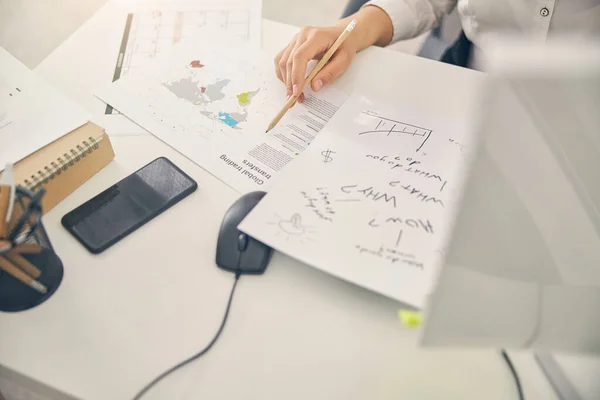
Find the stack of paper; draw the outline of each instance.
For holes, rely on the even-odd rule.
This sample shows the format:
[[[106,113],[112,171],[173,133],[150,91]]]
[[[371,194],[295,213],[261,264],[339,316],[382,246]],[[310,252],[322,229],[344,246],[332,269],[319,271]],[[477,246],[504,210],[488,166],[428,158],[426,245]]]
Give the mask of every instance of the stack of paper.
[[[8,163],[15,163],[48,144],[86,123],[89,119],[89,115],[75,104],[71,102],[49,85],[38,77],[9,53],[0,46],[0,171]]]

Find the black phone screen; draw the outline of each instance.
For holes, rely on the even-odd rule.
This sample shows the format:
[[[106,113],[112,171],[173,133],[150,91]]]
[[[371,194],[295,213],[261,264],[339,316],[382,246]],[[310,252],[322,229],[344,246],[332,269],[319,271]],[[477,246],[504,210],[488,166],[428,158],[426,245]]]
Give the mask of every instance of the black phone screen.
[[[155,160],[67,214],[62,219],[63,226],[73,235],[92,253],[100,253],[134,231],[196,190],[197,183],[182,171],[170,161],[163,157]]]

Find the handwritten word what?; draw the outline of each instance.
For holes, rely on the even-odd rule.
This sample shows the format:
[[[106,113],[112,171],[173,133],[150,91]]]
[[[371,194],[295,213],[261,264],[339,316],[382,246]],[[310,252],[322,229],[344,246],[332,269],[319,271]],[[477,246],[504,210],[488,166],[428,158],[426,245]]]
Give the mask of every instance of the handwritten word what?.
[[[397,209],[398,201],[396,195],[391,193],[388,191],[379,190],[374,186],[369,186],[363,187],[357,184],[342,186],[340,189],[343,193],[348,194],[356,193],[375,202],[388,203]],[[443,201],[420,190],[409,184],[403,184],[399,181],[393,181],[388,183],[391,188],[398,188],[424,203],[431,203],[439,206],[444,207]]]
[[[409,157],[404,160],[399,156],[394,157],[385,155],[386,156],[366,155],[367,158],[389,165],[391,170],[398,168],[402,171],[412,174],[424,179],[438,181],[441,185],[439,191],[443,191],[444,187],[448,183],[440,174],[431,172],[417,167],[421,162]],[[407,166],[403,165],[407,163]]]

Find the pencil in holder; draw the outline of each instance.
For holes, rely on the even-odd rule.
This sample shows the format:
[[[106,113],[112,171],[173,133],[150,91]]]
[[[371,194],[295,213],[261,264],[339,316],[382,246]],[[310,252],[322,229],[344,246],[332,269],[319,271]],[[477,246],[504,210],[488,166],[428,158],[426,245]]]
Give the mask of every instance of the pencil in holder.
[[[0,238],[0,311],[9,312],[17,312],[27,310],[42,304],[54,294],[60,285],[64,273],[63,264],[53,248],[42,222],[42,207],[41,203],[44,193],[44,188],[33,191],[23,187],[17,186],[13,214],[6,238]]]

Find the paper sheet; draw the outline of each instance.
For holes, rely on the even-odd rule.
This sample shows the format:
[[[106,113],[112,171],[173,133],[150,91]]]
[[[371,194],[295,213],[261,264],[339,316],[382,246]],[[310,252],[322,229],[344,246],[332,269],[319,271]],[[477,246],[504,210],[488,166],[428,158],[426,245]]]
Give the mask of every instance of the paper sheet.
[[[183,41],[199,39],[198,32],[208,28],[222,29],[238,39],[246,42],[255,49],[259,49],[261,44],[261,22],[262,0],[242,0],[216,1],[212,0],[199,2],[179,1],[156,5],[154,9],[150,10],[147,4],[143,7],[138,6],[136,11],[132,11],[128,13],[124,22],[122,37],[112,80],[115,81],[128,75],[137,74],[140,69],[144,68],[158,56],[170,50],[175,45]],[[106,109],[105,114],[110,115],[119,113],[109,105]]]
[[[0,171],[8,163],[14,163],[18,161],[64,135],[81,126],[89,120],[89,115],[76,105],[68,100],[53,88],[38,77],[9,53],[0,46]]]
[[[232,38],[224,40],[191,45],[184,44],[137,75],[124,78],[95,92],[101,99],[112,105],[125,115],[209,171],[240,192],[247,192],[264,188],[281,169],[303,152],[346,99],[346,95],[330,87],[318,94],[307,92],[305,104],[296,104],[269,134],[265,134],[266,127],[285,102],[285,90],[274,74],[271,61],[252,49],[244,48]],[[215,37],[224,35],[215,32]]]
[[[434,280],[460,191],[462,172],[468,160],[469,138],[445,122],[410,109],[395,109],[394,105],[381,106],[359,95],[352,95],[306,152],[280,175],[267,195],[240,225],[240,229],[280,251],[328,273],[416,307],[422,307]]]
[[[197,44],[212,40],[211,36],[206,37],[198,36],[198,31],[208,28],[222,29],[256,50],[260,49],[262,34],[262,0],[110,0],[37,67],[52,84],[89,111],[94,122],[106,129],[109,136],[148,135],[147,131],[124,117],[93,95],[95,89],[128,75],[134,75],[153,61],[168,52],[178,43],[193,41]]]
[[[479,121],[476,132],[481,138],[465,188],[443,269],[440,274],[435,291],[428,304],[422,342],[426,345],[510,347],[600,353],[600,266],[600,115],[591,109],[600,103],[600,47],[596,44],[554,41],[541,45],[518,40],[493,57],[485,92],[485,102],[478,112]]]

